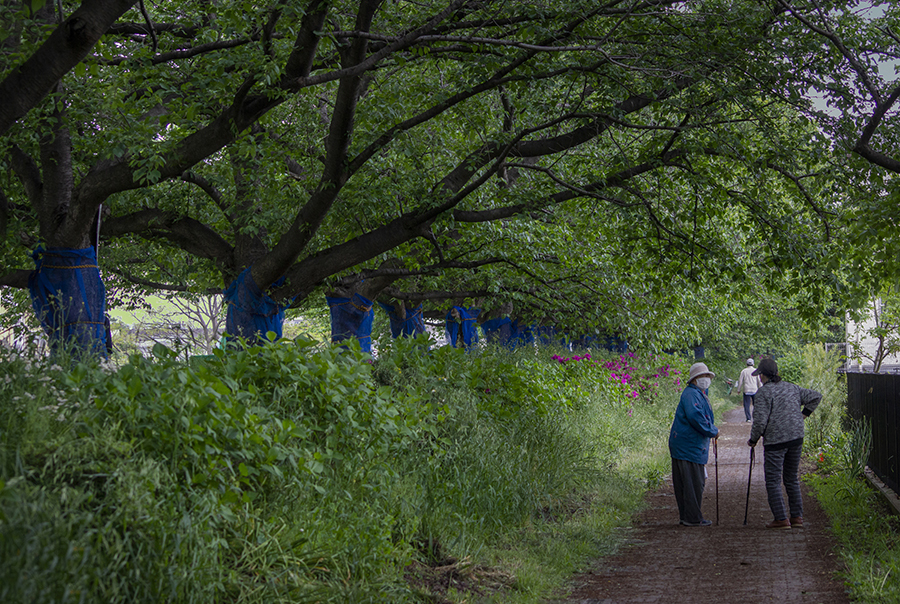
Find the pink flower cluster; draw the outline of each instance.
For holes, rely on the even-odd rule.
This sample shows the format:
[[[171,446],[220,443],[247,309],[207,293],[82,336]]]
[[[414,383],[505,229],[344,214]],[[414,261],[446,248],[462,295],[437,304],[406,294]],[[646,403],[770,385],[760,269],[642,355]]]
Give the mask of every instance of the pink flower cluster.
[[[564,364],[571,361],[575,361],[590,360],[591,358],[590,352],[582,356],[566,357],[562,357],[558,355],[553,355],[552,359],[555,360],[561,364]]]
[[[579,356],[566,357],[555,354],[552,359],[562,365],[572,362],[583,361],[589,361],[590,365],[610,371],[607,379],[619,389],[627,404],[626,412],[629,418],[633,416],[635,404],[640,397],[646,397],[648,403],[652,403],[658,396],[656,392],[663,380],[670,379],[675,386],[681,386],[681,380],[678,376],[682,372],[668,364],[659,367],[652,373],[644,374],[640,368],[631,365],[631,361],[637,357],[636,353],[630,352],[622,355],[618,358],[607,361],[592,361],[590,353]]]
[[[604,364],[605,368],[610,370],[609,380],[619,382],[624,386],[629,386],[634,378],[631,372],[634,368],[629,365],[628,360],[635,357],[635,353],[628,353],[622,356],[617,360],[609,361]],[[632,398],[638,398],[639,394],[632,384],[632,390],[626,396]]]
[[[669,377],[672,375],[676,375],[682,373],[678,370],[672,370],[670,364],[666,364],[665,366],[661,367],[656,371],[658,372],[652,376],[655,377]],[[681,382],[680,380],[676,380],[676,384]]]
[[[681,373],[678,369],[673,369],[669,363],[658,368],[654,374],[642,378],[637,374],[638,369],[630,365],[629,360],[635,358],[635,353],[629,352],[618,359],[611,360],[602,365],[610,371],[609,380],[630,388],[630,392],[626,392],[625,396],[634,399],[638,398],[642,392],[659,386],[659,378],[670,378]],[[677,386],[681,385],[681,379],[676,377],[673,382]],[[657,381],[649,382],[651,377]]]

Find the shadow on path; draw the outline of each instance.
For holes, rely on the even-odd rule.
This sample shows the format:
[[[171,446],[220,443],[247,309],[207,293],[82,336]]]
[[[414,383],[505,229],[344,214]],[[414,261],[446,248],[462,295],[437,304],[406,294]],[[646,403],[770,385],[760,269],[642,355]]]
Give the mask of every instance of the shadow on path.
[[[566,599],[558,601],[573,604],[630,604],[634,603],[685,604],[759,604],[778,603],[801,604],[843,604],[849,602],[843,585],[834,577],[839,565],[834,542],[827,530],[827,517],[803,485],[805,529],[767,530],[764,525],[772,520],[766,499],[762,460],[764,447],[758,445],[750,485],[748,524],[743,525],[747,498],[750,448],[746,445],[750,427],[744,420],[743,408],[726,411],[717,424],[721,430],[718,445],[718,525],[716,521],[716,464],[711,451],[707,482],[702,509],[705,517],[715,524],[710,527],[689,528],[680,526],[670,477],[662,488],[647,495],[648,508],[636,519],[629,545],[617,555],[597,560],[592,568],[577,576]]]

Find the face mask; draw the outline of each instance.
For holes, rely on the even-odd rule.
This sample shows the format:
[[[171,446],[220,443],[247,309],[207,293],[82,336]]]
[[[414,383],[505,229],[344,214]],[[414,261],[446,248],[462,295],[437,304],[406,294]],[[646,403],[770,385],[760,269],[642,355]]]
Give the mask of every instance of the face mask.
[[[695,380],[696,385],[700,387],[702,390],[706,390],[711,386],[712,379],[708,377],[700,377]]]

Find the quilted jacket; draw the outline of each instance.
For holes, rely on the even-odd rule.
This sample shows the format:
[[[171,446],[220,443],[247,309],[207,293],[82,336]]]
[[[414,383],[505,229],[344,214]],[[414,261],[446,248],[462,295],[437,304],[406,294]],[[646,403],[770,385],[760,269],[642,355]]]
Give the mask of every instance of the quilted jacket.
[[[753,422],[749,439],[754,445],[762,436],[766,448],[781,445],[788,446],[802,441],[804,434],[804,418],[815,410],[822,398],[821,393],[810,389],[802,388],[792,383],[783,380],[776,382],[767,381],[756,394],[753,413]]]

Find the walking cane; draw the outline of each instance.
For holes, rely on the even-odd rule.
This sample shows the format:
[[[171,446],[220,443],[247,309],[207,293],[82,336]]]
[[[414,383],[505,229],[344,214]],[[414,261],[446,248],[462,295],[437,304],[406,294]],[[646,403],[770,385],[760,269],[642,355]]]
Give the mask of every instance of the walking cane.
[[[719,499],[718,476],[718,467],[717,444],[717,437],[713,440],[714,448],[715,470],[716,476],[715,480],[716,496],[716,524],[718,527],[719,521]]]
[[[750,492],[750,487],[752,475],[752,468],[754,464],[755,458],[755,447],[750,447],[750,463],[748,477],[748,484],[747,497],[745,511],[744,525],[747,525],[748,521],[749,502]]]

